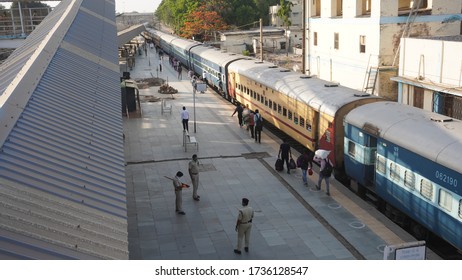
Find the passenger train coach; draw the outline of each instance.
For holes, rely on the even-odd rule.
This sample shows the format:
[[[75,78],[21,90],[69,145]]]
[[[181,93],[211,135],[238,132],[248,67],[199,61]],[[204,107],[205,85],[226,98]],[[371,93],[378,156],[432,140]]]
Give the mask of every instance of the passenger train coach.
[[[370,191],[386,204],[388,208],[397,209],[410,218],[416,232],[429,231],[444,239],[462,251],[462,192],[461,188],[462,180],[462,121],[450,120],[444,116],[392,102],[385,102],[381,98],[325,81],[244,56],[225,52],[197,42],[173,36],[156,30],[148,29],[149,34],[157,45],[203,79],[224,97],[234,103],[239,102],[261,112],[264,119],[311,150],[322,149],[331,151],[329,157],[335,166],[335,176],[343,180],[347,178],[356,181],[362,190]]]

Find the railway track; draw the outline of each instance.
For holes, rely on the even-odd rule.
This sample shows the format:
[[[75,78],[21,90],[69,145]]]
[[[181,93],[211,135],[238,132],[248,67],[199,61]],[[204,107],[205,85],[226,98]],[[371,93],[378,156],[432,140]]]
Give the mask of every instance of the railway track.
[[[433,235],[426,239],[426,246],[436,254],[443,259],[448,260],[462,260],[462,252],[461,252],[445,241],[436,236]],[[306,147],[285,133],[280,130],[269,122],[264,122],[264,129],[268,131],[280,139],[286,139],[291,148],[302,154],[305,148]],[[368,196],[361,196],[357,195],[362,199],[367,202],[373,205],[377,208],[382,212],[382,214],[386,215],[385,211],[380,210],[379,206],[378,208],[377,201],[370,200]],[[415,235],[410,227],[407,227],[395,222],[391,218],[391,220],[417,239],[421,241],[420,237]],[[214,93],[222,97],[219,93],[210,88]],[[351,190],[350,187],[344,184],[345,187]],[[314,164],[318,164],[315,161]],[[291,191],[290,189],[287,190]]]

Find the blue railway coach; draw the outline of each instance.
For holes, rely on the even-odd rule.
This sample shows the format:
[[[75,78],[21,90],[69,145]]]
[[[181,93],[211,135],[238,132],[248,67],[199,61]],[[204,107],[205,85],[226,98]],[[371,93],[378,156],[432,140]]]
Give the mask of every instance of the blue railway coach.
[[[362,185],[374,187],[374,192],[387,203],[400,210],[416,222],[461,250],[462,246],[462,122],[448,117],[409,106],[391,102],[377,102],[358,107],[346,115],[344,123],[345,134],[344,149],[345,170],[347,175]]]

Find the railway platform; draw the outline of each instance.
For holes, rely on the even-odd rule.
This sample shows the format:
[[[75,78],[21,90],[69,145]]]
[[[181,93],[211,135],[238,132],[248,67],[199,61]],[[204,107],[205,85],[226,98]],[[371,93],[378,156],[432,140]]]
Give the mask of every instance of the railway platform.
[[[281,140],[267,131],[263,130],[261,143],[255,143],[246,130],[238,125],[237,116],[231,117],[235,107],[210,90],[194,96],[186,69],[180,78],[164,56],[162,72],[158,71],[159,59],[154,49],[148,49],[148,53],[136,57],[136,64],[131,73],[132,79],[163,78],[179,92],[171,95],[159,94],[157,86],[140,90],[142,115],[135,117],[124,117],[125,151],[128,206],[129,259],[196,260],[288,260],[292,259],[307,260],[383,260],[383,249],[387,245],[417,241],[415,239],[380,213],[372,206],[361,200],[335,180],[331,179],[330,196],[314,187],[318,177],[318,167],[314,166],[314,174],[310,176],[308,188],[303,185],[300,168],[290,174],[275,171],[274,167]],[[184,189],[183,194],[183,208],[187,215],[175,214],[173,182],[163,176],[173,177],[178,170],[184,173],[183,182],[190,184],[188,164],[193,154],[197,154],[200,162],[199,188],[200,202],[192,199],[192,189]],[[242,197],[248,198],[255,213],[251,233],[250,250],[239,255],[233,252],[237,242],[235,225]],[[189,133],[200,145],[200,149],[191,146],[185,151],[180,113],[183,106],[190,112]],[[162,114],[163,98],[171,107],[171,114]],[[439,258],[427,249],[427,260]]]

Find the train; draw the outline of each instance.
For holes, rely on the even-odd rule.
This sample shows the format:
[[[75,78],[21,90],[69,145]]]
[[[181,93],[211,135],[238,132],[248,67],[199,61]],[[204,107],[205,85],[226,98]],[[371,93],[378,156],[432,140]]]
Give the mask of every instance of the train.
[[[229,102],[244,104],[254,111],[258,109],[265,120],[310,150],[322,149],[331,151],[329,158],[334,165],[336,178],[347,183],[354,181],[358,187],[358,192],[372,194],[392,218],[399,223],[408,223],[418,238],[426,239],[436,235],[462,252],[462,184],[462,139],[462,121],[417,108],[393,102],[305,74],[294,72],[271,63],[246,56],[227,52],[189,39],[182,38],[156,30],[147,28],[146,37],[150,38],[166,54],[173,57],[201,78]]]

